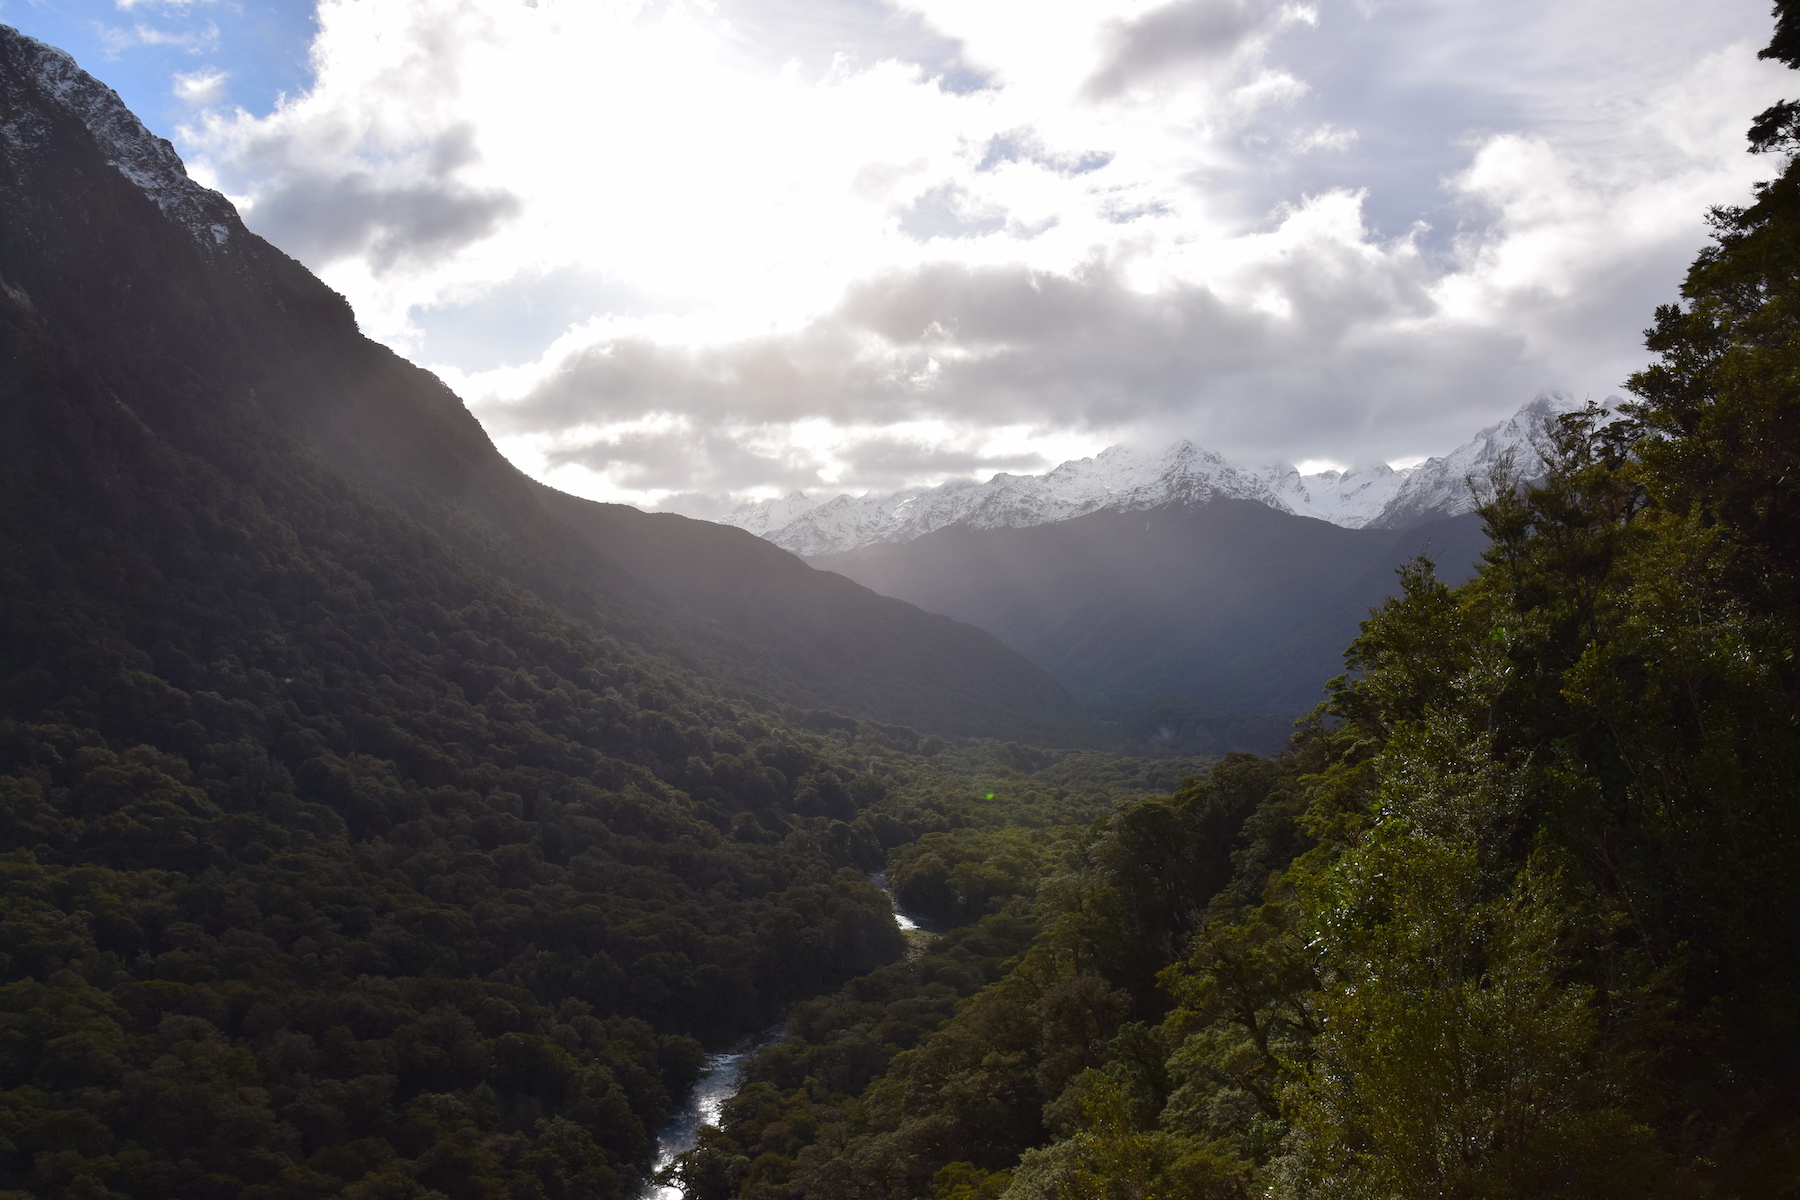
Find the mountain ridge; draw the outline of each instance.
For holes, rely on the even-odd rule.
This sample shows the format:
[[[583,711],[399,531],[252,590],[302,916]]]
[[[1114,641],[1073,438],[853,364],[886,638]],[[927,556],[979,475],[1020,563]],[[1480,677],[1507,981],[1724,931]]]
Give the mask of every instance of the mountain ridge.
[[[875,592],[838,573],[814,568],[789,552],[730,528],[667,513],[646,513],[633,507],[588,501],[534,482],[533,490],[546,510],[634,580],[665,613],[683,613],[678,629],[688,645],[670,649],[676,658],[705,666],[709,658],[725,658],[741,676],[778,700],[797,706],[866,715],[930,733],[1093,742],[1097,735],[1075,701],[1047,674],[1031,666],[985,630]],[[878,682],[899,680],[910,685],[870,695]]]
[[[1450,453],[1400,471],[1381,463],[1304,475],[1286,462],[1248,468],[1184,439],[1154,452],[1113,445],[1094,457],[1067,461],[1038,477],[998,473],[986,482],[952,481],[935,487],[853,497],[845,494],[820,502],[799,494],[747,504],[718,519],[809,558],[844,553],[867,545],[903,543],[950,525],[965,524],[974,529],[1023,528],[1064,521],[1099,511],[1132,512],[1223,498],[1253,500],[1279,512],[1320,519],[1342,527],[1396,529],[1473,510],[1468,480],[1483,478],[1509,451],[1530,466],[1548,421],[1579,406],[1566,396],[1547,392],[1508,418],[1485,428]]]
[[[360,336],[347,305],[290,259],[251,234],[196,228],[111,158],[156,144],[92,86],[75,89],[43,47],[0,25],[0,739],[0,1008],[10,1034],[0,1061],[0,1192],[57,1199],[248,1200],[344,1195],[552,1195],[627,1200],[651,1166],[651,1136],[700,1070],[702,1048],[767,1026],[793,1002],[902,955],[887,901],[852,866],[857,822],[919,737],[849,719],[812,728],[735,682],[688,671],[632,638],[659,629],[639,586],[547,515],[443,385]]]
[[[25,74],[82,121],[106,160],[155,202],[167,217],[186,228],[200,246],[221,246],[246,231],[234,206],[220,193],[193,181],[171,143],[150,133],[111,88],[81,69],[68,52],[13,30],[13,39],[24,54]],[[42,113],[31,105],[18,105],[9,120],[0,125],[0,135],[17,148],[46,132]]]

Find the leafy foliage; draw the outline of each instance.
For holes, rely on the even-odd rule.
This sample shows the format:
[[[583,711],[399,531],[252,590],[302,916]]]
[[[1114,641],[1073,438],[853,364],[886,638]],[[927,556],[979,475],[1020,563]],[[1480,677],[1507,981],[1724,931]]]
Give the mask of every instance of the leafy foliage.
[[[1715,239],[1647,336],[1658,361],[1629,382],[1638,399],[1614,415],[1592,407],[1562,420],[1541,455],[1495,476],[1481,515],[1492,544],[1477,578],[1452,589],[1422,560],[1403,571],[1403,594],[1370,616],[1318,717],[1273,761],[1230,758],[1173,794],[1125,805],[1037,875],[1021,870],[1023,838],[923,839],[894,869],[949,916],[966,918],[984,888],[1006,890],[1043,928],[1013,969],[967,1000],[851,1103],[828,1155],[799,1155],[787,1180],[743,1187],[743,1196],[1187,1200],[1218,1197],[1792,1197],[1800,1194],[1800,874],[1800,679],[1793,657],[1800,638],[1800,108],[1785,102],[1758,118],[1752,147],[1789,156],[1752,205],[1714,213]],[[1800,10],[1784,0],[1771,57],[1792,63]]]
[[[780,725],[575,622],[474,566],[403,515],[296,456],[267,457],[251,478],[235,480],[195,458],[127,442],[109,486],[82,494],[13,493],[5,537],[4,711],[0,732],[0,866],[7,878],[0,933],[5,1039],[0,1168],[38,1194],[210,1195],[483,1194],[501,1186],[583,1197],[623,1195],[648,1151],[648,1133],[698,1068],[698,1043],[770,1022],[785,1006],[900,954],[885,900],[854,871],[842,820],[885,792],[883,732],[869,726],[870,745]],[[40,447],[67,430],[38,428]]]
[[[1077,1118],[1081,1089],[1070,1087],[1124,1046],[1155,1075],[1163,1048],[1152,1020],[1169,1006],[1153,979],[1170,945],[1179,945],[1231,868],[1229,857],[1243,821],[1281,772],[1245,755],[1226,761],[1208,783],[1191,774],[1173,797],[1141,799],[1149,784],[1169,785],[1171,767],[1191,773],[1200,763],[1127,764],[1094,756],[1072,756],[984,793],[959,805],[965,824],[899,846],[889,858],[897,890],[938,877],[926,864],[954,859],[960,869],[995,854],[1008,890],[987,895],[985,916],[953,907],[944,917],[964,920],[912,962],[890,966],[796,1009],[786,1041],[753,1059],[747,1088],[727,1106],[723,1124],[681,1168],[691,1196],[994,1196],[1013,1182],[1007,1170],[1022,1153]],[[1063,809],[1089,822],[1046,827],[1035,822],[1084,794],[1088,803]],[[999,778],[976,768],[978,781]]]

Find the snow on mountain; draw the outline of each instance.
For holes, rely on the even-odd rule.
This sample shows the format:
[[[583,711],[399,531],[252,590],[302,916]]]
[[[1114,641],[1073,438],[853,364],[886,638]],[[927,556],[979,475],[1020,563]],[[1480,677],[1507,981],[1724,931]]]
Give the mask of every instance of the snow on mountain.
[[[1103,509],[1130,511],[1226,496],[1252,499],[1292,512],[1263,478],[1185,440],[1150,454],[1115,445],[1094,457],[1066,462],[1041,477],[999,473],[987,482],[954,481],[937,487],[856,498],[844,494],[806,509],[783,524],[776,521],[797,506],[798,497],[743,506],[720,520],[763,536],[796,553],[809,556],[834,553],[877,542],[904,542],[948,525],[966,523],[975,528],[1023,527],[1065,520]]]
[[[1559,416],[1583,406],[1568,395],[1545,394],[1533,400],[1508,419],[1479,431],[1472,440],[1445,456],[1428,460],[1412,469],[1392,499],[1367,526],[1377,528],[1401,528],[1433,517],[1471,511],[1475,503],[1471,485],[1478,487],[1487,480],[1506,455],[1512,454],[1515,467],[1530,479],[1541,469],[1548,430]]]
[[[1329,471],[1303,476],[1293,466],[1277,463],[1265,468],[1262,473],[1290,511],[1352,528],[1360,527],[1374,520],[1400,491],[1410,471],[1398,471],[1383,462],[1354,467],[1346,471]]]
[[[0,87],[9,93],[11,118],[0,124],[0,135],[18,147],[43,147],[55,132],[34,103],[19,103],[18,88],[29,81],[44,97],[82,123],[106,160],[154,201],[165,215],[188,230],[205,247],[223,246],[242,226],[236,210],[224,196],[193,181],[170,143],[149,132],[113,90],[84,72],[66,52],[9,29],[0,50],[11,60],[0,73]]]
[[[1226,497],[1256,500],[1277,510],[1320,519],[1351,528],[1398,528],[1432,518],[1470,511],[1474,503],[1467,481],[1484,479],[1509,449],[1521,467],[1532,469],[1548,422],[1579,405],[1567,397],[1543,395],[1450,454],[1401,471],[1382,463],[1305,475],[1284,462],[1257,469],[1243,467],[1185,440],[1152,453],[1116,445],[1093,457],[1066,462],[1040,477],[999,473],[986,482],[954,481],[935,487],[859,497],[840,495],[822,502],[799,493],[743,506],[719,520],[744,529],[805,557],[832,554],[875,543],[906,542],[939,528],[963,522],[975,528],[1024,527],[1066,520],[1100,510],[1134,511]]]
[[[725,522],[762,537],[780,529],[807,512],[819,506],[819,501],[797,491],[785,497],[746,504],[733,511]]]

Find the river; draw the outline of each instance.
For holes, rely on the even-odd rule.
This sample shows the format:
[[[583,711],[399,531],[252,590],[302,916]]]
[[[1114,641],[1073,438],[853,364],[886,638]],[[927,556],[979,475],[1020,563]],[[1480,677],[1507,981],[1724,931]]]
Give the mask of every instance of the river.
[[[905,912],[898,905],[884,873],[870,873],[869,880],[887,896],[895,920],[908,946],[906,957],[908,961],[916,960],[931,942],[945,931],[935,923]]]
[[[724,1104],[741,1088],[746,1061],[757,1050],[779,1043],[787,1034],[783,1023],[752,1039],[747,1039],[728,1050],[707,1055],[701,1076],[679,1110],[658,1133],[653,1171],[660,1172],[672,1165],[677,1157],[694,1147],[701,1126],[718,1123]],[[640,1200],[684,1200],[684,1193],[677,1187],[657,1185],[653,1180],[639,1192]]]
[[[653,1172],[659,1173],[669,1167],[682,1154],[695,1147],[701,1127],[719,1122],[723,1106],[741,1088],[747,1059],[758,1050],[779,1043],[786,1035],[785,1022],[723,1051],[707,1055],[700,1078],[680,1108],[658,1132]],[[874,872],[869,878],[888,898],[896,923],[907,943],[907,961],[918,958],[941,931],[931,922],[924,921],[898,908],[884,874]],[[649,1182],[639,1191],[639,1200],[686,1200],[681,1189]]]

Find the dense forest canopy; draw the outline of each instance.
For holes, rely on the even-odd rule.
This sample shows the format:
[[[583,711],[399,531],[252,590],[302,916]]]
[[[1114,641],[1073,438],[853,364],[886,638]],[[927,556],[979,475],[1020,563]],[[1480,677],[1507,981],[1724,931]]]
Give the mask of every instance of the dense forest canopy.
[[[750,1062],[747,1085],[672,1172],[692,1200],[1221,1200],[1240,1197],[1797,1197],[1800,1187],[1800,421],[1800,101],[1763,113],[1750,139],[1783,168],[1744,208],[1723,209],[1677,303],[1659,308],[1629,405],[1565,417],[1539,462],[1496,475],[1481,512],[1491,544],[1477,577],[1451,588],[1421,559],[1348,650],[1350,671],[1280,757],[1150,763],[998,743],[952,745],[897,726],[783,705],[666,651],[667,634],[594,559],[559,566],[544,548],[573,545],[483,453],[460,408],[386,360],[306,366],[342,306],[260,242],[199,260],[71,124],[0,145],[0,420],[0,877],[0,1195],[59,1197],[606,1198],[634,1192],[655,1130],[714,1045],[787,1019],[788,1037]],[[385,431],[407,450],[386,486],[330,427]],[[949,931],[909,948],[868,874],[883,869],[904,903]],[[1800,6],[1783,3],[1769,56],[1799,67]],[[175,344],[141,335],[147,311],[191,331]],[[437,452],[456,487],[428,487]]]

